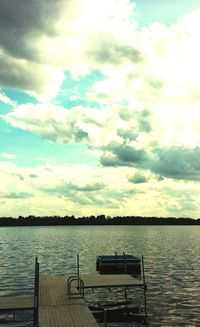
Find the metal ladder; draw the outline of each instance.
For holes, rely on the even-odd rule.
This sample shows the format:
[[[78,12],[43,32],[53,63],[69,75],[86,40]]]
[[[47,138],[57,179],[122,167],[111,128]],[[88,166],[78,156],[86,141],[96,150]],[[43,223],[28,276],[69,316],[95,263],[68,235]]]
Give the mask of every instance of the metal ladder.
[[[84,298],[84,283],[80,276],[76,275],[71,275],[73,276],[69,276],[67,280],[67,294],[69,298],[78,298],[76,297]],[[75,286],[71,284],[75,282],[77,282],[77,285]],[[72,287],[76,289],[73,292]]]

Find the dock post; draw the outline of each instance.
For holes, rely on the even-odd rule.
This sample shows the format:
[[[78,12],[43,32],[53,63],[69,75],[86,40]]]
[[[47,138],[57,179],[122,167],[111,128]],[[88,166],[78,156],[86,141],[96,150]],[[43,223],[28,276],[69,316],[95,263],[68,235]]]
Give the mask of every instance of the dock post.
[[[128,302],[127,289],[127,287],[125,287],[125,294],[124,292],[125,296],[126,304]]]
[[[142,254],[142,264],[143,278],[144,292],[144,304],[145,314],[147,317],[147,310],[146,305],[147,307],[146,294],[146,288],[147,290],[145,278],[144,263],[144,259]]]
[[[123,273],[127,274],[127,263],[125,255],[125,251],[123,251],[124,261],[124,268],[125,272]]]
[[[80,273],[80,268],[79,259],[79,255],[77,252],[77,276],[79,277]],[[77,283],[78,283],[77,286],[80,291],[80,279],[78,278]]]
[[[107,310],[105,307],[104,312],[104,327],[107,327]]]
[[[80,268],[79,261],[79,254],[77,252],[77,273],[78,277],[80,275],[79,266]]]

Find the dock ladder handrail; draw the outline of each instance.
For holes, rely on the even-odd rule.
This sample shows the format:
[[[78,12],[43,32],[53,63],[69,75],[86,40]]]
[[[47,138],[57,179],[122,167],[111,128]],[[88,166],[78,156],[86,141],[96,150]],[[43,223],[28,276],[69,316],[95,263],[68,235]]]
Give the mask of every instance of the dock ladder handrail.
[[[67,294],[69,298],[75,297],[79,297],[77,296],[84,298],[84,283],[80,276],[76,275],[71,275],[73,276],[69,276],[67,280]],[[76,290],[72,292],[72,284],[73,282],[77,282]]]

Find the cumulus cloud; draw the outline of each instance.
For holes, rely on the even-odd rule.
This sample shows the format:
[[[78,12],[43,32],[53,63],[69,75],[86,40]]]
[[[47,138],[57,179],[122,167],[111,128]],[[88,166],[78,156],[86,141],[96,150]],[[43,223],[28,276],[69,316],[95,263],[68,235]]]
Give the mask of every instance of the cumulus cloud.
[[[31,214],[38,215],[61,214],[59,215],[73,214],[78,216],[94,214],[96,215],[103,211],[106,215],[131,215],[151,215],[155,211],[157,215],[164,216],[170,215],[174,206],[174,212],[180,215],[198,216],[199,208],[200,193],[198,185],[195,181],[189,180],[187,183],[182,180],[177,184],[175,179],[171,180],[166,177],[162,182],[162,186],[155,178],[148,182],[141,183],[142,176],[151,176],[146,172],[142,173],[132,167],[89,167],[85,165],[64,165],[60,166],[56,165],[41,165],[34,167],[21,167],[2,160],[0,163],[0,177],[1,181],[0,194],[0,198],[4,200],[2,204],[2,210],[8,215],[26,215]],[[148,206],[144,207],[143,203],[148,201]],[[128,175],[130,180],[126,179]]]
[[[17,192],[3,193],[4,192],[0,193],[0,198],[9,199],[26,199],[31,197],[31,194],[23,192]]]
[[[80,185],[70,182],[66,183],[61,183],[50,188],[44,188],[43,190],[50,193],[58,194],[64,196],[65,196],[72,191],[79,192],[86,192],[86,193],[90,192],[94,192],[102,190],[105,187],[104,184],[100,183],[93,183]]]
[[[16,58],[24,58],[33,60],[40,56],[39,53],[39,49],[37,49],[35,43],[37,38],[42,33],[49,35],[54,35],[56,32],[56,28],[55,26],[57,18],[59,14],[59,10],[61,6],[62,1],[39,1],[37,0],[25,2],[21,0],[11,3],[5,0],[2,0],[0,4],[0,21],[1,43],[1,47],[9,54]],[[30,42],[31,39],[34,42]]]
[[[50,38],[56,35],[56,28],[57,20],[62,3],[62,1],[39,1],[35,0],[30,2],[29,1],[25,2],[21,0],[17,2],[10,2],[3,0],[0,4],[0,31],[1,35],[0,46],[0,73],[0,85],[4,87],[9,87],[23,90],[33,92],[34,94],[43,95],[47,92],[55,94],[63,78],[62,72],[51,65],[46,64],[44,57],[44,49],[41,42],[43,37],[48,37]]]
[[[0,46],[1,69],[0,78],[0,85],[24,90],[40,96],[48,95],[51,96],[56,94],[64,76],[61,72],[66,69],[80,73],[83,71],[87,71],[97,63],[103,56],[102,50],[103,48],[107,57],[110,53],[110,61],[114,60],[118,56],[118,63],[121,57],[133,58],[137,61],[140,60],[140,54],[138,50],[131,46],[129,41],[131,33],[130,28],[133,6],[126,0],[121,1],[115,0],[110,0],[109,4],[105,1],[94,1],[88,0],[66,1],[60,0],[56,1],[42,0],[26,1],[20,0],[11,4],[9,1],[2,0],[0,4],[0,31],[1,35]],[[104,31],[110,33],[113,44],[113,48],[112,53],[108,52],[110,47],[107,41],[107,35]],[[104,47],[95,52],[96,44],[104,44]],[[113,36],[117,40],[113,43]],[[121,35],[126,32],[125,37]]]
[[[97,90],[101,88],[103,94],[122,98],[122,92],[125,99],[143,100],[144,106],[157,98],[157,102],[166,98],[180,101],[180,97],[188,97],[188,93],[192,94],[193,100],[198,94],[199,76],[198,61],[200,50],[197,40],[199,36],[199,10],[181,19],[170,27],[159,23],[153,24],[140,30],[136,29],[137,25],[134,14],[134,3],[127,0],[103,0],[99,2],[98,0],[56,1],[50,0],[18,1],[11,4],[8,0],[2,0],[0,4],[0,31],[1,35],[0,46],[1,67],[0,72],[0,85],[9,87],[20,88],[38,95],[55,95],[64,77],[62,73],[66,69],[77,74],[81,75],[95,68],[103,71],[108,77],[108,82],[94,88],[94,92],[98,98]],[[110,89],[106,88],[110,83]]]
[[[0,153],[0,156],[4,158],[12,160],[16,158],[16,155],[15,154],[7,153]]]
[[[143,150],[138,150],[133,147],[123,145],[118,147],[110,148],[110,152],[106,152],[102,155],[101,160],[101,164],[104,166],[110,166],[112,167],[123,166],[139,168],[154,173],[158,176],[157,180],[163,180],[163,177],[169,178],[177,180],[185,180],[200,181],[200,158],[200,147],[190,148],[181,146],[163,147],[154,147],[148,150],[148,153]],[[140,174],[135,175],[128,180],[134,183],[141,183],[146,182],[146,178]]]
[[[155,172],[163,176],[176,179],[188,180],[199,181],[200,179],[200,148],[198,147],[192,148],[192,149],[184,147],[179,147],[175,146],[170,148],[157,148],[154,152],[156,156],[151,168]]]
[[[63,108],[49,103],[45,104],[39,104],[35,105],[30,103],[15,108],[15,109],[6,115],[1,116],[2,119],[16,127],[30,131],[40,135],[45,138],[53,142],[61,142],[65,143],[74,142],[80,142],[88,137],[87,129],[85,129],[84,124],[82,117],[84,114],[81,108],[77,108],[72,111],[68,111]]]
[[[0,1],[0,83],[2,87],[16,88],[40,96],[55,96],[61,86],[64,76],[63,72],[68,70],[77,82],[84,75],[97,68],[104,78],[96,81],[84,95],[78,89],[76,95],[85,105],[69,109],[47,102],[33,104],[15,105],[5,94],[0,94],[0,101],[13,107],[11,111],[0,116],[3,121],[15,127],[37,134],[51,142],[70,143],[84,142],[88,145],[90,152],[98,157],[101,178],[90,171],[86,173],[86,179],[82,182],[83,174],[79,171],[66,168],[62,172],[54,167],[23,171],[13,166],[6,170],[4,165],[0,172],[2,188],[6,187],[6,194],[33,194],[38,196],[45,193],[48,204],[54,193],[58,204],[66,202],[73,210],[77,210],[74,203],[83,203],[87,208],[104,205],[107,201],[109,207],[122,208],[120,197],[126,205],[126,211],[131,210],[133,198],[136,210],[141,211],[141,201],[152,199],[151,209],[159,210],[164,207],[162,213],[171,212],[173,205],[180,213],[184,210],[179,197],[174,192],[175,182],[187,182],[184,186],[191,184],[190,192],[199,180],[200,115],[199,111],[200,99],[199,93],[200,73],[199,59],[200,55],[199,35],[200,10],[191,13],[170,26],[158,23],[137,30],[134,14],[134,4],[126,0],[88,0],[66,1],[40,0],[11,2],[4,0]],[[63,174],[73,175],[72,180],[62,179]],[[87,101],[99,104],[98,108],[87,105]],[[192,196],[191,200],[195,211],[198,207]],[[155,178],[147,182],[146,178],[152,174]],[[170,182],[172,187],[168,189],[161,190]],[[9,154],[2,153],[3,157],[9,159]],[[143,186],[144,194],[138,192]],[[30,190],[25,184],[29,180]],[[68,193],[68,198],[60,195]],[[9,169],[14,172],[11,176]]]
[[[128,181],[134,184],[140,184],[147,183],[148,181],[147,177],[139,173],[135,173],[134,175],[128,178]]]
[[[110,214],[116,210],[124,207],[124,203],[131,197],[136,194],[127,181],[125,170],[120,168],[116,171],[114,170],[110,175],[110,169],[106,169],[84,166],[66,166],[42,165],[35,167],[22,167],[6,162],[0,162],[0,176],[1,180],[0,197],[6,200],[12,212],[14,206],[19,209],[19,213],[27,212],[35,214],[50,214],[57,211],[57,214],[62,213],[66,210],[64,214],[75,214],[79,215],[86,214],[97,214],[104,209],[106,214]],[[51,206],[53,201],[55,209]],[[21,209],[18,207],[21,202]]]
[[[94,43],[92,49],[89,54],[90,56],[94,58],[95,62],[102,64],[106,64],[117,65],[121,64],[125,61],[127,61],[133,63],[138,63],[142,61],[142,55],[139,50],[136,49],[130,45],[119,43],[119,41],[117,41],[113,40],[113,34],[109,37],[106,33],[106,36],[102,35],[98,36],[101,38],[96,41],[96,46]]]
[[[62,82],[64,76],[62,72],[58,69],[52,66],[48,65],[44,63],[43,64],[30,61],[26,59],[17,59],[6,54],[0,49],[0,83],[1,87],[7,88],[6,87],[15,89],[22,90],[32,93],[33,95],[43,97],[47,91],[52,96],[58,92],[60,83]]]
[[[0,102],[1,102],[8,105],[13,107],[15,104],[11,99],[4,94],[2,93],[0,93]]]

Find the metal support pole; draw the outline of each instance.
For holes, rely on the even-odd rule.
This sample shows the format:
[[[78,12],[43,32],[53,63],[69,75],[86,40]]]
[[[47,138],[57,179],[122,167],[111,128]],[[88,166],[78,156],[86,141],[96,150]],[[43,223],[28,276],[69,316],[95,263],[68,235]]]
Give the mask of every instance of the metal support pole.
[[[104,312],[104,327],[107,327],[107,310],[105,307]]]
[[[128,301],[127,292],[127,288],[125,286],[125,294],[124,292],[125,296],[126,304]]]
[[[79,261],[79,254],[77,252],[77,273],[78,277],[80,275],[79,266],[80,268]]]
[[[125,255],[125,251],[123,251],[124,261],[124,273],[127,274],[127,263]]]
[[[143,254],[142,256],[142,264],[143,278],[144,292],[144,307],[146,317],[147,315],[147,307],[146,292],[147,288],[145,278],[144,262]]]

